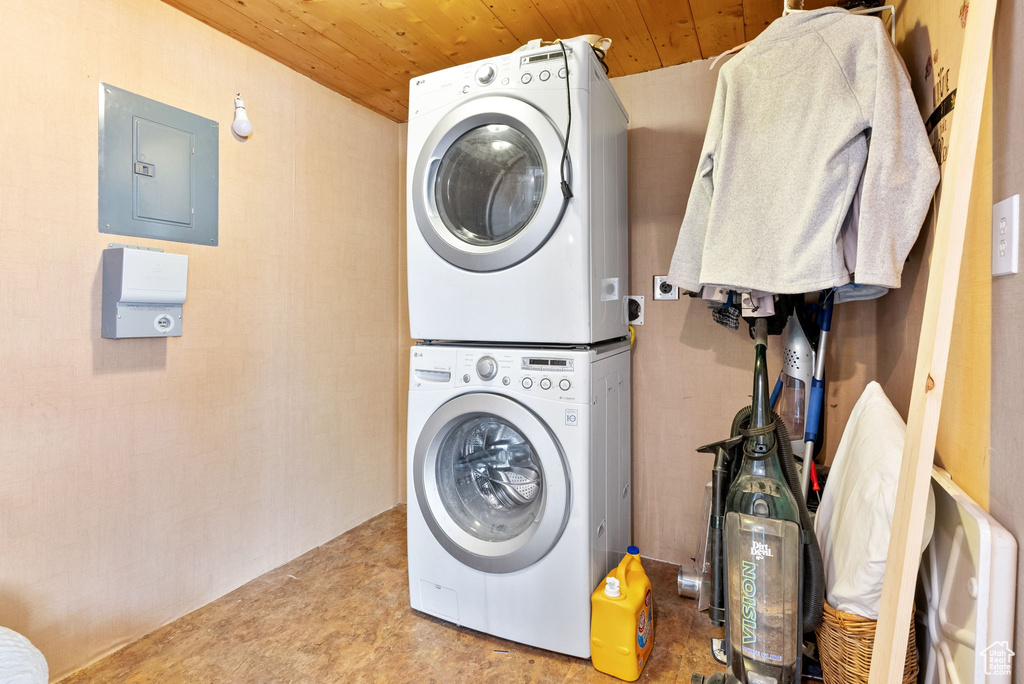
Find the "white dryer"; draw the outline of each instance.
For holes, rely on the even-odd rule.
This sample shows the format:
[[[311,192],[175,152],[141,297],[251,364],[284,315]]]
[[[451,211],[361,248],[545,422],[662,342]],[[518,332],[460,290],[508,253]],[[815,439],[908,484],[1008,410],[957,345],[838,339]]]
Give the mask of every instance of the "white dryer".
[[[631,541],[629,343],[617,342],[586,349],[496,348],[417,345],[411,351],[408,435],[408,561],[411,605],[415,609],[467,627],[526,644],[579,657],[590,657],[590,596],[595,587],[622,556]]]
[[[588,42],[580,39],[565,42],[567,61],[559,45],[530,49],[418,77],[410,83],[407,189],[408,280],[411,336],[418,339],[563,344],[588,344],[623,336],[628,332],[624,299],[628,282],[626,113]],[[560,187],[562,167],[573,196],[566,200]]]

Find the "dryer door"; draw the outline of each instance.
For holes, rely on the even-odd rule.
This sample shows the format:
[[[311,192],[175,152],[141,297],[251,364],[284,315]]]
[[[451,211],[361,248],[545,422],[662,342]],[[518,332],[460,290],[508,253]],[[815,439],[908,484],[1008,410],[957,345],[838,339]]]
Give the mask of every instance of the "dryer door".
[[[492,96],[466,101],[443,118],[428,137],[414,168],[412,187],[412,208],[417,224],[426,241],[438,255],[459,268],[481,272],[502,270],[523,261],[540,248],[560,223],[567,201],[561,193],[559,168],[562,160],[563,138],[550,120],[535,107],[511,97]]]
[[[568,521],[571,499],[569,475],[562,449],[548,427],[531,411],[513,399],[490,393],[470,393],[456,397],[440,407],[426,423],[416,445],[413,465],[415,493],[424,518],[435,539],[455,558],[469,567],[492,573],[509,573],[525,568],[543,558],[558,541]]]

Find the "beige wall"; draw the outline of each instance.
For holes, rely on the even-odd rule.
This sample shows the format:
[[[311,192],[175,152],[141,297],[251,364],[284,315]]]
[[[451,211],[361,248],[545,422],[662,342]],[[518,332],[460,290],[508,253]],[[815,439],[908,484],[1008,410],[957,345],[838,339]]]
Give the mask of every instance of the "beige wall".
[[[1018,545],[1024,545],[1024,477],[1021,464],[1024,451],[1024,360],[1021,353],[1024,328],[1024,274],[994,277],[992,292],[992,348],[991,479],[991,513],[1018,539]],[[1021,115],[1024,96],[1024,4],[1006,1],[998,5],[993,50],[993,199],[997,201],[1024,192],[1024,120]],[[1015,653],[1024,654],[1024,566],[1018,558]]]
[[[397,247],[399,127],[156,0],[36,0],[0,3],[0,41],[5,59],[0,79],[4,100],[0,110],[0,435],[0,624],[27,634],[44,653],[57,676],[192,610],[387,508],[399,498],[398,441],[400,299],[392,288],[402,270]],[[101,80],[220,121],[220,247],[144,241],[190,257],[189,297],[184,309],[184,336],[178,339],[113,341],[100,338],[100,253],[109,241],[141,242],[97,232],[97,83]],[[229,133],[234,92],[243,92],[256,130],[249,142],[236,142]]]

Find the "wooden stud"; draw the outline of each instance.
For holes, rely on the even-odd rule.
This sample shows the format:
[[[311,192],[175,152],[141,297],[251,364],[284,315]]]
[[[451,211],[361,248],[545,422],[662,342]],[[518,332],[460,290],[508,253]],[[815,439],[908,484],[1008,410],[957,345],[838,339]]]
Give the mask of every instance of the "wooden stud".
[[[953,118],[946,167],[938,209],[922,326],[902,463],[869,681],[877,684],[901,681],[923,539],[925,516],[949,351],[983,106],[997,0],[974,0],[970,7],[960,65],[957,104]]]

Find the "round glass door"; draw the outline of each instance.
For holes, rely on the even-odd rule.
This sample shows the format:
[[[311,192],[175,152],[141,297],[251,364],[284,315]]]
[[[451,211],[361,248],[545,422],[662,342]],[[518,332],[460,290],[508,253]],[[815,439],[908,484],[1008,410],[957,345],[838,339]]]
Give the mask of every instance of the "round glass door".
[[[492,414],[481,414],[469,417],[454,425],[442,441],[436,460],[436,477],[441,501],[452,520],[470,535],[485,541],[507,541],[522,535],[539,516],[543,490],[543,472],[531,443],[506,420]]]
[[[488,124],[471,129],[456,140],[441,157],[434,184],[435,202],[439,216],[446,228],[458,238],[470,244],[497,245],[516,236],[535,215],[543,197],[545,170],[540,153],[529,137],[513,126],[501,124]]]
[[[467,101],[442,118],[424,144],[412,174],[412,211],[421,233],[435,253],[459,268],[475,271],[497,271],[513,266],[537,251],[557,227],[567,204],[559,189],[563,139],[550,120],[537,109],[515,98],[493,96]]]
[[[554,437],[535,414],[511,399],[487,393],[475,393],[458,396],[438,409],[426,424],[417,443],[413,467],[417,499],[429,528],[443,547],[464,564],[489,572],[511,572],[534,564],[555,545],[568,519],[569,485],[564,457]]]

